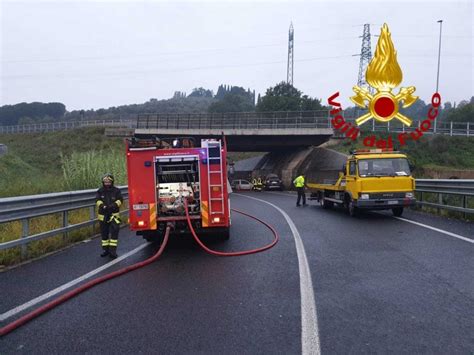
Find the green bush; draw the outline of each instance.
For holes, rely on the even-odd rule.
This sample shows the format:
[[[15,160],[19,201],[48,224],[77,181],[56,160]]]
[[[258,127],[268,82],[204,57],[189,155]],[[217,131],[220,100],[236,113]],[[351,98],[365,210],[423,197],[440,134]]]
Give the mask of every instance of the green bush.
[[[107,171],[114,175],[116,185],[127,185],[126,171],[125,154],[118,154],[112,150],[104,150],[102,151],[74,152],[69,156],[61,155],[61,161],[65,190],[77,190],[94,188],[98,186],[101,178]]]

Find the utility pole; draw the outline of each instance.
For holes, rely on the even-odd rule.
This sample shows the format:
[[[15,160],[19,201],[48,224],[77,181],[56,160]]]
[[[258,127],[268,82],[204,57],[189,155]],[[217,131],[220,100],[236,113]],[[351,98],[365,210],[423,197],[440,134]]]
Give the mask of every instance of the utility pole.
[[[436,92],[437,93],[438,93],[439,83],[440,62],[441,43],[442,27],[443,20],[438,20],[437,22],[440,24],[439,41],[438,61],[437,70]],[[434,123],[434,133],[438,132],[437,131],[437,118],[436,116]]]
[[[287,73],[287,83],[293,86],[294,55],[294,29],[292,23],[290,23],[289,33],[288,48],[288,52]]]
[[[439,81],[440,63],[441,42],[442,28],[442,24],[443,20],[439,20],[436,22],[440,23],[439,41],[439,47],[438,58],[437,75],[436,89],[436,93],[438,93]]]

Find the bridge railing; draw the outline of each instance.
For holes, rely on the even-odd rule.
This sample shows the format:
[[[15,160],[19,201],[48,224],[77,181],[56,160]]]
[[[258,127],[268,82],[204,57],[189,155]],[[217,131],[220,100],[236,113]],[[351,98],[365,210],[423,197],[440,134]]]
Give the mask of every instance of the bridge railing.
[[[435,130],[434,125],[422,133],[432,135],[432,134],[455,136],[459,136],[474,137],[474,122],[438,122]],[[360,127],[362,131],[383,132],[400,133],[413,131],[417,128],[421,130],[421,123],[424,121],[418,120],[414,120],[411,126],[407,128],[406,126],[397,121],[390,121],[386,123],[381,123],[374,120],[373,119]],[[355,124],[355,118],[345,118],[346,121]]]
[[[95,189],[89,190],[56,193],[18,197],[0,199],[0,224],[17,221],[22,221],[22,234],[20,238],[6,242],[0,243],[0,251],[14,247],[22,246],[22,255],[26,255],[26,245],[34,241],[62,234],[66,235],[68,232],[94,224],[97,220],[95,213]],[[416,179],[416,189],[419,205],[461,212],[465,214],[474,214],[474,208],[468,208],[468,198],[474,198],[474,180],[454,180]],[[30,235],[30,220],[34,218],[62,212],[63,224],[61,228]],[[82,208],[89,208],[90,212],[89,220],[80,223],[68,225],[68,212]],[[463,206],[455,206],[450,204],[442,198],[449,195],[461,197]],[[439,195],[437,203],[427,201],[427,194],[434,194]],[[125,200],[128,198],[128,187],[120,187]],[[127,214],[129,210],[125,210],[120,213]]]
[[[26,245],[32,242],[53,236],[62,234],[65,238],[68,232],[92,225],[97,222],[97,218],[95,208],[95,196],[97,189],[45,194],[6,198],[0,198],[0,224],[18,221],[21,221],[22,229],[21,237],[17,239],[0,243],[0,251],[18,246],[22,247],[21,254],[23,259],[27,252]],[[39,233],[30,235],[30,223],[33,218],[56,214],[62,213],[62,227]],[[83,222],[73,224],[69,224],[69,212],[85,208],[89,208],[89,219]],[[128,187],[120,187],[124,200],[128,199]],[[127,214],[129,210],[123,210],[120,214]]]
[[[282,129],[315,128],[331,128],[331,124],[327,109],[322,111],[272,112],[246,112],[224,113],[184,114],[142,114],[138,115],[137,124],[136,128],[151,129]]]
[[[139,128],[162,129],[184,129],[188,128],[197,129],[203,128],[228,129],[259,129],[332,128],[330,112],[326,110],[319,111],[291,111],[257,112],[208,113],[185,114],[181,113],[141,114],[134,118],[124,118],[116,119],[72,121],[4,126],[0,126],[0,134],[15,133],[35,133],[61,131],[83,127],[98,126],[134,129]],[[474,122],[438,122],[436,130],[432,127],[423,133],[428,135],[435,134],[474,137]],[[393,120],[387,123],[380,123],[373,120],[361,126],[362,131],[402,133],[412,131],[421,125],[422,120],[414,120],[412,126],[407,128],[399,122]],[[354,124],[355,118],[345,117],[345,121]],[[339,137],[344,136],[336,130],[334,136]]]

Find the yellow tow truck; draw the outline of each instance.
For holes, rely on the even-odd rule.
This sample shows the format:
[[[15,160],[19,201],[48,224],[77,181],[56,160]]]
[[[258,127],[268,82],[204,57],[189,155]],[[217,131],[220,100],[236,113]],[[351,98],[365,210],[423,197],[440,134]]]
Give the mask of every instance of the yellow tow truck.
[[[404,208],[416,204],[414,192],[415,188],[415,181],[411,174],[407,156],[399,152],[385,149],[354,150],[344,165],[335,184],[323,184],[307,182],[307,186],[311,193],[310,199],[317,199],[323,208],[331,208],[336,204],[345,207],[350,215],[354,216],[361,210],[376,210],[391,209],[395,216],[401,216]]]

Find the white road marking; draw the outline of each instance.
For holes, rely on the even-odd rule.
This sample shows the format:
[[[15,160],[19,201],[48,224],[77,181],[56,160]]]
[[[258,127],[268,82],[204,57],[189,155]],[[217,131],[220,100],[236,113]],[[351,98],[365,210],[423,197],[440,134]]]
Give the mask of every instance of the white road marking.
[[[61,286],[31,300],[4,313],[0,315],[0,321],[3,321],[45,300],[91,277],[107,269],[125,259],[145,248],[149,243],[145,243],[125,254],[102,266]]]
[[[410,223],[429,229],[433,230],[446,235],[451,236],[470,243],[474,243],[474,239],[472,239],[441,229],[428,225],[401,217],[397,217],[393,216],[393,218],[409,223]],[[265,192],[277,195],[291,197],[295,197],[288,194],[281,193],[275,192]]]
[[[410,223],[429,229],[457,238],[470,243],[474,243],[474,240],[448,231],[437,228],[411,220],[400,217],[393,217],[393,218]]]
[[[286,212],[277,206],[264,200],[241,194],[235,194],[235,195],[253,199],[268,204],[277,210],[283,215],[289,226],[293,235],[295,242],[298,260],[300,280],[301,306],[302,338],[302,355],[316,354],[320,354],[320,344],[316,305],[310,270],[303,242],[299,233],[294,223]]]

